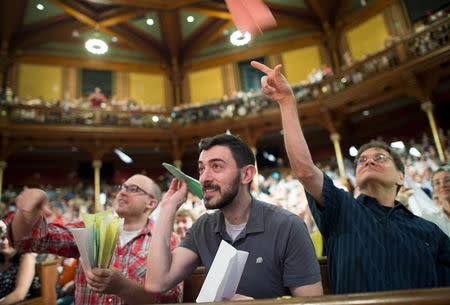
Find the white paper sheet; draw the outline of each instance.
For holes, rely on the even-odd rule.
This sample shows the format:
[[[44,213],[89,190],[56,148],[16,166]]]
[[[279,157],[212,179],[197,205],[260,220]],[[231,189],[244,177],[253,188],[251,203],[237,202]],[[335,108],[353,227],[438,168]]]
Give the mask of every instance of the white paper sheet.
[[[249,253],[244,251],[241,251],[236,249],[226,242],[222,240],[210,269],[207,275],[200,292],[196,300],[197,303],[204,302],[215,302],[222,301],[224,297],[230,298],[235,294]]]
[[[77,245],[80,255],[80,260],[83,268],[85,272],[88,270],[90,270],[93,265],[93,263],[90,259],[92,250],[92,246],[88,248],[88,245],[92,245],[93,244],[88,241],[88,239],[92,239],[92,234],[88,234],[93,230],[89,230],[85,228],[70,228],[70,231],[74,237],[76,245]]]

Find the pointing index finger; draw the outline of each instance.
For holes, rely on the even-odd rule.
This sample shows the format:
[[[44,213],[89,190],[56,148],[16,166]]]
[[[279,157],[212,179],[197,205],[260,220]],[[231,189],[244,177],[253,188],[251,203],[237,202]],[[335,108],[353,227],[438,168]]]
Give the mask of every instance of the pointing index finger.
[[[274,71],[265,65],[256,61],[251,61],[251,65],[255,68],[267,74],[272,73],[270,72]]]

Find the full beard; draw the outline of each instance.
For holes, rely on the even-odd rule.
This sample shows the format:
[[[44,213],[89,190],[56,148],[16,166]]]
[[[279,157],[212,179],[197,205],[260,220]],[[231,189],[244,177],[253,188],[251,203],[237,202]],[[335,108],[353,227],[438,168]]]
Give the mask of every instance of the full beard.
[[[208,187],[212,187],[221,195],[217,200],[215,204],[210,201],[213,199],[204,199],[204,203],[206,208],[209,209],[222,209],[229,205],[234,200],[238,193],[240,182],[240,175],[238,174],[233,180],[229,189],[224,190],[222,194],[220,186],[211,183],[207,183],[202,187],[204,188]]]

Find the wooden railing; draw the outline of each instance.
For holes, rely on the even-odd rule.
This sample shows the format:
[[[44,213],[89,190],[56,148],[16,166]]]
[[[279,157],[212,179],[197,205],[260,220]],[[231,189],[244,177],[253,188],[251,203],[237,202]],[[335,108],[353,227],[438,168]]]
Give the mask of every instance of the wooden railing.
[[[64,109],[60,107],[30,106],[20,105],[10,106],[0,105],[0,126],[10,123],[52,124],[74,125],[143,127],[150,128],[170,128],[172,124],[183,125],[202,121],[227,118],[248,116],[277,106],[259,93],[255,95],[243,97],[206,105],[194,106],[175,110],[170,113],[165,112],[106,110],[99,108],[82,109],[78,108]],[[446,17],[422,31],[402,38],[395,42],[389,47],[343,69],[317,83],[292,87],[299,103],[304,103],[320,99],[324,99],[340,93],[373,77],[394,69],[440,49],[449,49],[450,43],[450,17]]]
[[[59,107],[17,105],[15,106],[0,106],[0,121],[15,123],[42,124],[82,125],[99,126],[105,125],[145,127],[152,128],[170,128],[170,116],[167,112],[137,111],[107,110],[99,108],[72,108],[66,109]]]
[[[240,302],[237,304],[248,305],[272,305],[276,304],[291,305],[367,305],[371,304],[384,305],[448,305],[450,298],[450,287],[444,288],[421,289],[367,293],[353,294],[331,295],[320,297],[308,297],[286,298],[270,299],[247,301]],[[236,305],[236,302],[221,302],[220,304]],[[219,304],[216,302],[214,303],[202,303],[206,305],[211,304]],[[188,303],[192,305],[197,303]]]
[[[288,297],[266,300],[259,300],[244,302],[239,302],[239,304],[257,305],[280,304],[301,304],[346,305],[388,304],[393,305],[446,305],[450,304],[450,287],[444,288],[422,289],[395,291],[390,291],[374,293],[367,293],[336,295],[332,295],[331,287],[328,276],[327,261],[326,257],[320,257],[319,262],[324,293],[324,297],[294,298]],[[206,274],[204,267],[198,267],[184,283],[184,303],[193,303],[197,297],[203,284]],[[213,303],[204,303],[208,305]],[[228,303],[232,305],[237,303]]]

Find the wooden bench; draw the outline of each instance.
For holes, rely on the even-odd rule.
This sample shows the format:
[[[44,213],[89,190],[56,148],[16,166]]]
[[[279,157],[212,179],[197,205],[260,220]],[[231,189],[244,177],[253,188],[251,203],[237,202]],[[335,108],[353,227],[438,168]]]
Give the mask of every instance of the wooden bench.
[[[196,299],[200,291],[206,276],[205,267],[197,267],[194,271],[184,282],[184,287],[183,302],[187,303],[188,302],[195,302]],[[328,276],[327,261],[327,257],[320,257],[319,260],[320,269],[324,294],[327,295],[332,293]]]
[[[61,259],[52,260],[36,264],[36,272],[39,274],[41,286],[40,291],[40,296],[23,301],[17,304],[24,305],[55,305],[57,296],[56,293],[56,285],[58,277],[57,269]]]

